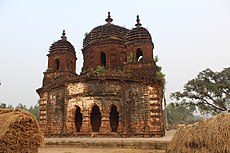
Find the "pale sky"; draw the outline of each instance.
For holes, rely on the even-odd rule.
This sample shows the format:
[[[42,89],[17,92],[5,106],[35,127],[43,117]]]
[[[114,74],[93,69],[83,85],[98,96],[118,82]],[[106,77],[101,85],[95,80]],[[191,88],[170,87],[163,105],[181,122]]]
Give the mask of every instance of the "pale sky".
[[[47,68],[47,55],[51,44],[55,41],[59,40],[63,29],[66,30],[67,39],[72,43],[75,48],[77,57],[77,71],[79,75],[83,63],[81,50],[82,46],[82,41],[86,32],[90,32],[94,27],[105,24],[105,19],[109,10],[114,24],[131,28],[135,26],[136,15],[139,15],[143,27],[147,28],[152,36],[155,47],[153,51],[154,55],[158,55],[160,60],[158,64],[162,66],[167,79],[166,89],[167,101],[170,102],[169,96],[171,92],[182,91],[184,84],[189,80],[194,78],[201,71],[207,68],[210,68],[215,71],[221,71],[222,69],[230,66],[230,0],[143,0],[139,1],[129,0],[86,0],[82,1],[72,0],[41,0],[37,1],[27,0],[0,0],[0,79],[1,83],[0,90],[0,101],[15,106],[20,102],[29,106],[36,104],[39,98],[35,90],[42,86],[43,73]]]

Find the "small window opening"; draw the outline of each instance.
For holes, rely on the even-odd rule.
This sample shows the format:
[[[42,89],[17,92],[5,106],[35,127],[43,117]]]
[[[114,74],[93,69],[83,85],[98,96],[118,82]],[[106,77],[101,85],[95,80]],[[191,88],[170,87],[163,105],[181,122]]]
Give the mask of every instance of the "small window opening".
[[[60,70],[60,63],[59,59],[56,59],[55,62],[55,70]]]
[[[141,49],[139,47],[136,51],[136,62],[139,62],[143,60],[143,53]]]
[[[100,56],[101,65],[105,67],[106,65],[106,55],[103,51]]]

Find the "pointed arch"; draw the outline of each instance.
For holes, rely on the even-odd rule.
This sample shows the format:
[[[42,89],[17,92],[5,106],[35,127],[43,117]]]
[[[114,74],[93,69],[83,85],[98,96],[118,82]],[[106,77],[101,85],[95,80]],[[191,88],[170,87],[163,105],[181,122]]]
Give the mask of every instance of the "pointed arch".
[[[136,62],[139,62],[143,60],[143,53],[141,49],[139,48],[137,48],[136,51]]]
[[[106,56],[105,52],[102,51],[100,55],[100,64],[105,67],[106,65]]]
[[[110,115],[109,113],[110,117],[109,116],[110,121],[110,124],[112,132],[117,132],[119,121],[119,114],[117,110],[117,107],[116,106],[112,104],[110,111]]]
[[[75,113],[75,123],[76,131],[79,132],[80,132],[81,127],[83,118],[82,115],[81,110],[79,106],[76,106]]]
[[[54,69],[56,70],[60,70],[60,61],[57,57],[57,59],[55,59],[55,65]]]
[[[97,105],[94,105],[92,108],[92,110],[90,114],[90,121],[93,133],[94,132],[99,132],[99,131],[101,124],[101,117],[102,119],[100,109]]]

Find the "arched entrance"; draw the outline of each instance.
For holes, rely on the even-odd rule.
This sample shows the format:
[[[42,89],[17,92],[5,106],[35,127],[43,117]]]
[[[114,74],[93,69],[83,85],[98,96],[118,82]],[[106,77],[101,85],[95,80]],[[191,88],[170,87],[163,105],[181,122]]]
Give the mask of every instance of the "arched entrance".
[[[83,120],[81,110],[79,106],[76,106],[75,117],[75,121],[76,131],[79,132],[80,132],[81,127],[82,123],[82,118]]]
[[[60,70],[60,63],[59,59],[55,59],[55,70]]]
[[[112,131],[113,132],[117,132],[119,120],[119,113],[117,111],[117,107],[114,105],[112,105],[110,113],[110,124]]]
[[[101,65],[105,67],[106,65],[106,55],[103,51],[102,53],[101,51],[100,60]]]
[[[90,115],[91,125],[93,133],[94,132],[99,132],[99,131],[101,124],[101,115],[99,107],[96,105],[94,105],[92,109],[92,111]]]
[[[139,48],[137,48],[136,53],[136,62],[139,62],[143,60],[143,53],[141,49]]]

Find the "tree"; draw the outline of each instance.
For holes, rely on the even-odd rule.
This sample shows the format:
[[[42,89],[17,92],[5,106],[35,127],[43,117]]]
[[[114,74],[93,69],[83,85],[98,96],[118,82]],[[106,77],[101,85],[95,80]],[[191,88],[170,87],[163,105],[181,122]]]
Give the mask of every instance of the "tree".
[[[221,112],[222,111],[226,111],[230,105],[230,68],[226,68],[219,72],[213,72],[213,71],[209,69],[203,70],[203,71],[199,73],[197,77],[189,81],[184,85],[184,89],[183,92],[176,92],[171,94],[171,97],[179,101],[183,100],[186,104],[198,106],[198,107],[202,113],[210,114],[216,114]]]
[[[10,104],[6,107],[9,108],[15,108]]]
[[[30,106],[29,110],[28,107],[25,105],[21,103],[20,103],[15,107],[17,108],[29,111],[29,112],[35,116],[37,120],[39,120],[40,110],[40,100],[38,100],[37,104],[33,105],[35,106]],[[11,105],[8,105],[8,106],[4,103],[0,103],[0,108],[15,108]]]
[[[162,71],[162,67],[157,64],[159,60],[159,57],[157,56],[156,55],[154,59],[156,63],[156,75],[157,79],[159,79],[160,80],[162,84],[164,89],[165,89],[166,80],[165,79],[165,75]]]
[[[4,103],[0,103],[0,108],[6,108],[6,104]]]
[[[21,103],[20,103],[15,107],[17,108],[25,110],[28,110],[27,106]]]
[[[171,125],[176,125],[180,123],[185,123],[185,124],[194,122],[196,121],[198,117],[195,117],[193,114],[196,109],[194,105],[188,106],[187,106],[185,102],[180,102],[182,103],[169,103],[166,108],[167,109],[167,113],[168,123]]]
[[[33,106],[30,107],[28,111],[35,116],[37,120],[39,120],[40,110],[40,102],[38,99],[38,103]]]

